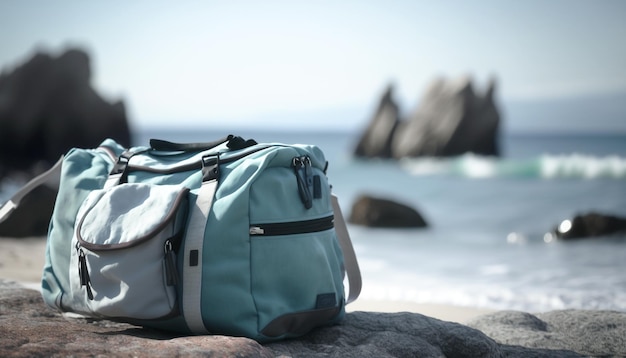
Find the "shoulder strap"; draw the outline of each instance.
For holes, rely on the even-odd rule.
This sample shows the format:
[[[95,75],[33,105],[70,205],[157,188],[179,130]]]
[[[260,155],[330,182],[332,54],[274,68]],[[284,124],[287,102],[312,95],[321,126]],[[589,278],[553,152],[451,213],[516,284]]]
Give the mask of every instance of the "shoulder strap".
[[[335,228],[340,246],[343,252],[345,268],[349,284],[349,294],[346,300],[346,305],[356,300],[360,293],[362,286],[362,281],[357,259],[352,244],[347,227],[338,202],[337,196],[332,193],[332,202],[335,220]]]
[[[207,166],[203,160],[202,173],[202,182],[190,213],[184,240],[183,255],[183,286],[182,309],[185,321],[189,329],[195,334],[205,334],[209,332],[204,324],[202,313],[202,286],[203,266],[202,253],[208,216],[212,208],[213,200],[217,189],[219,176],[219,159],[213,163]]]
[[[4,221],[19,205],[21,200],[29,193],[37,187],[47,182],[52,187],[58,187],[60,178],[60,174],[63,160],[62,156],[50,169],[37,176],[32,179],[19,190],[6,202],[0,206],[0,222]]]

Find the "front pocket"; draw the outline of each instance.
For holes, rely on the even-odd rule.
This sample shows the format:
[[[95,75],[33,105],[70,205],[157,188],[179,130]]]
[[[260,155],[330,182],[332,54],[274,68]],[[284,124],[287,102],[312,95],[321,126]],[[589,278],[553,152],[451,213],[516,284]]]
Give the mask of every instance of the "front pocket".
[[[320,219],[285,223],[261,224],[254,224],[250,226],[252,292],[258,312],[259,332],[272,325],[271,335],[275,337],[301,332],[306,324],[297,313],[307,311],[337,308],[338,315],[344,299],[342,269],[343,261],[332,224],[332,215]]]
[[[72,242],[72,252],[70,274],[72,301],[79,311],[104,317],[123,319],[154,319],[168,316],[176,309],[176,284],[179,278],[176,268],[176,251],[180,243],[187,214],[187,188],[177,185],[154,185],[131,183],[91,192],[78,211],[76,230]]]

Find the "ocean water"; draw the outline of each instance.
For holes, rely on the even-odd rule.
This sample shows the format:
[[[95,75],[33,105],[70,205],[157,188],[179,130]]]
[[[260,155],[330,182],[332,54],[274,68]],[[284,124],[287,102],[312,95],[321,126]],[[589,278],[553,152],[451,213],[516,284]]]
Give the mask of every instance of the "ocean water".
[[[262,142],[305,143],[320,145],[329,162],[328,177],[347,217],[357,196],[364,193],[390,198],[410,205],[419,210],[429,224],[427,229],[377,229],[348,225],[363,276],[362,298],[423,303],[452,304],[462,306],[521,310],[536,312],[567,308],[626,310],[626,235],[565,242],[551,240],[546,234],[562,221],[580,213],[595,211],[626,217],[626,135],[506,135],[501,138],[502,158],[481,157],[469,154],[449,159],[424,158],[398,161],[386,160],[356,160],[350,155],[359,133],[301,131],[297,132],[241,130],[233,133]],[[209,141],[225,136],[228,131],[210,131],[144,130],[136,132],[134,145],[147,145],[150,137],[183,142]],[[0,189],[0,202],[10,191],[16,189],[12,183],[3,183]]]

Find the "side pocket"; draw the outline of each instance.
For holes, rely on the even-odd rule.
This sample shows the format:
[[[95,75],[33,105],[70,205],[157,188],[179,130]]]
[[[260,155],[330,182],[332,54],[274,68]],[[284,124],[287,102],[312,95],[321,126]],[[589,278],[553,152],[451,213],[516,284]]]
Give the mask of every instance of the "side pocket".
[[[342,256],[337,249],[335,231],[331,227],[316,231],[312,229],[327,221],[328,217],[304,222],[251,226],[251,236],[252,292],[259,315],[259,331],[269,337],[276,337],[302,334],[316,326],[333,321],[342,312],[344,297],[342,271]],[[289,233],[289,226],[302,230],[298,233]]]
[[[79,210],[76,229],[72,242],[70,273],[72,311],[103,317],[134,320],[139,319],[149,320],[168,316],[177,309],[176,288],[179,278],[176,268],[176,252],[182,238],[187,212],[188,188],[176,185],[152,185],[131,183],[91,192]]]

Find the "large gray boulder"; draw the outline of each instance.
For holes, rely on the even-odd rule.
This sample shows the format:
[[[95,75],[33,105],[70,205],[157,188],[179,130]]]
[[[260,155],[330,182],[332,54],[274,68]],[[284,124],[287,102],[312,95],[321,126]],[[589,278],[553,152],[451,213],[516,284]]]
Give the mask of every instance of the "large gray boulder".
[[[430,85],[415,111],[407,119],[398,119],[399,110],[393,99],[391,88],[386,91],[375,114],[362,135],[354,151],[356,157],[391,157],[395,158],[427,156],[455,156],[470,152],[481,155],[499,156],[498,138],[500,117],[494,101],[495,81],[490,81],[484,94],[476,94],[471,81],[467,76],[453,81],[438,78]]]
[[[110,103],[104,100],[91,86],[91,68],[88,54],[80,49],[70,49],[56,57],[43,53],[37,53],[31,58],[11,71],[3,71],[0,75],[0,179],[10,171],[19,170],[27,170],[37,163],[41,166],[50,166],[72,147],[94,148],[109,136],[126,146],[130,146],[131,136],[124,105],[121,101]]]
[[[361,312],[349,313],[341,324],[317,329],[304,337],[263,345],[246,338],[215,335],[199,336],[186,336],[145,329],[135,326],[103,320],[95,320],[64,316],[45,306],[38,292],[17,287],[0,280],[0,356],[32,357],[67,356],[162,357],[186,356],[217,357],[400,357],[579,357],[580,355],[567,346],[553,350],[544,349],[552,343],[545,341],[533,342],[532,348],[500,343],[474,328],[413,313],[383,313]],[[615,316],[612,325],[601,325],[595,328],[588,322],[588,331],[580,331],[579,342],[572,346],[578,348],[585,343],[594,341],[596,332],[602,334],[602,347],[598,355],[615,355],[623,352],[624,340],[623,330],[625,319],[621,316],[608,312],[606,317]],[[517,332],[526,332],[523,325]]]

